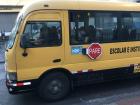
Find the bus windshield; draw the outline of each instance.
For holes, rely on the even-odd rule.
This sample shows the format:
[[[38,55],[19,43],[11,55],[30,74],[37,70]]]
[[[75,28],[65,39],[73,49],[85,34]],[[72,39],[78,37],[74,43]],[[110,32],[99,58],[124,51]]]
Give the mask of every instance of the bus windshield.
[[[15,23],[15,26],[13,28],[11,32],[11,36],[10,34],[9,39],[7,46],[8,49],[11,49],[13,47],[15,40],[16,36],[19,26],[19,25],[21,21],[21,17],[17,18],[17,19]]]

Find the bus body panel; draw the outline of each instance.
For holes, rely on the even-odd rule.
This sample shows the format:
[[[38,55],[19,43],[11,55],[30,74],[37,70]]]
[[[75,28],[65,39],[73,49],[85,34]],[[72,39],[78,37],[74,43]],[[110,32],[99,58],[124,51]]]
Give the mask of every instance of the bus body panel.
[[[63,68],[68,70],[72,73],[83,70],[92,70],[96,71],[100,70],[116,68],[124,67],[128,67],[132,64],[138,64],[139,62],[139,52],[134,52],[138,49],[136,49],[130,53],[127,53],[128,47],[131,48],[138,46],[139,42],[127,42],[113,43],[109,43],[101,44],[102,50],[103,51],[100,57],[94,60],[91,60],[87,55],[83,54],[72,54],[72,47],[79,47],[86,48],[90,45],[70,45],[69,39],[69,28],[65,27],[69,26],[68,19],[68,11],[59,12],[55,11],[46,11],[42,10],[44,11],[36,11],[29,15],[23,26],[24,28],[27,21],[44,21],[61,20],[62,24],[63,35],[62,39],[63,43],[62,46],[58,47],[47,47],[31,48],[27,49],[28,56],[23,58],[22,53],[25,51],[19,46],[17,46],[17,53],[16,51],[17,57],[16,56],[18,63],[17,61],[18,75],[18,81],[25,80],[26,80],[27,77],[29,80],[34,79],[38,79],[42,74],[48,70],[58,68]],[[53,60],[59,58],[63,59],[61,63],[53,63]],[[116,50],[110,50],[112,49],[118,49]],[[22,33],[23,32],[23,28],[21,32]],[[21,41],[17,42],[20,43],[20,42]],[[119,49],[116,48],[121,48]],[[122,49],[124,48],[125,50]]]

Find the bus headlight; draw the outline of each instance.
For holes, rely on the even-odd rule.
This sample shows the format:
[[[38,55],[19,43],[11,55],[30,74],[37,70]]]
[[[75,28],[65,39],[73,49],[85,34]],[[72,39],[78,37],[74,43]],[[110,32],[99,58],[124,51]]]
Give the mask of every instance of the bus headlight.
[[[7,72],[6,75],[6,79],[12,81],[16,81],[17,79],[17,73],[15,72]]]

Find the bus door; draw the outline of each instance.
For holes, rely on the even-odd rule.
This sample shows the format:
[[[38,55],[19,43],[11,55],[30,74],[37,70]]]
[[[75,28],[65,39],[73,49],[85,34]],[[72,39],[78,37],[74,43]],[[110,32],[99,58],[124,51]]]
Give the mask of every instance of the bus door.
[[[25,21],[25,22],[22,28],[21,37],[21,42],[20,40],[19,45],[17,48],[16,53],[17,67],[18,79],[23,80],[27,78],[30,79],[34,79],[39,77],[37,76],[39,76],[49,68],[52,68],[59,65],[63,64],[64,60],[64,42],[62,42],[63,34],[63,16],[62,12],[56,11],[41,11],[37,12],[34,12],[29,15]]]

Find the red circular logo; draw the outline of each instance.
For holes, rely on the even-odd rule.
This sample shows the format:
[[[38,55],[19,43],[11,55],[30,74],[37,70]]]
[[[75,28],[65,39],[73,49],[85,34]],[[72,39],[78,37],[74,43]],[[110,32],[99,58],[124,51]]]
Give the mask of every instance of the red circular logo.
[[[88,56],[92,59],[96,59],[98,57],[102,54],[102,49],[99,43],[93,43],[87,48],[87,52],[86,50]]]

